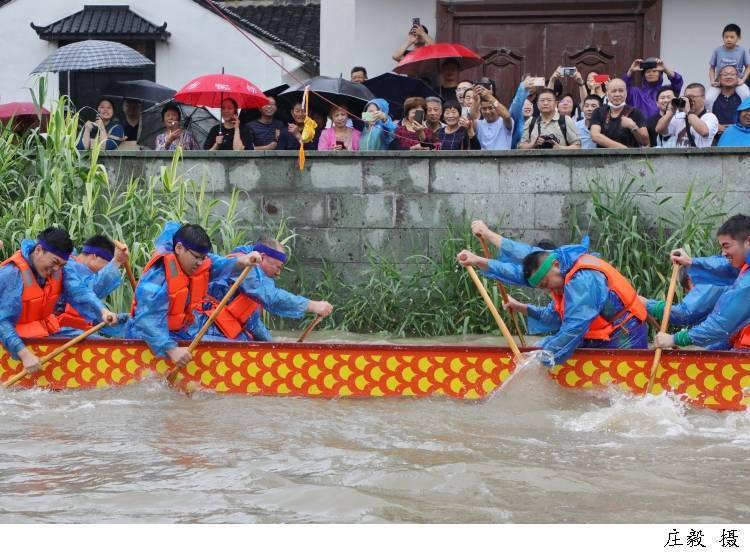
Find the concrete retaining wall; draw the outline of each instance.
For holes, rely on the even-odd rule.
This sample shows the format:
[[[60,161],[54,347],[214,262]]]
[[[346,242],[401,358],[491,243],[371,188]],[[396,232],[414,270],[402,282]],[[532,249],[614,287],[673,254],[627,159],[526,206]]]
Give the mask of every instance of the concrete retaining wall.
[[[750,212],[750,151],[724,148],[688,152],[684,150],[539,152],[375,153],[309,153],[305,170],[297,169],[295,152],[187,152],[181,163],[181,172],[200,181],[204,177],[213,196],[227,199],[234,186],[245,192],[242,201],[248,223],[256,225],[287,217],[299,234],[297,253],[303,260],[318,261],[322,258],[338,263],[360,264],[365,260],[366,244],[400,258],[415,254],[433,253],[449,223],[481,218],[528,241],[544,238],[565,242],[570,236],[572,210],[587,211],[589,181],[594,178],[612,185],[631,177],[659,200],[669,197],[667,204],[679,208],[690,185],[700,192],[706,188],[721,192],[727,212]],[[171,154],[156,152],[120,152],[101,156],[115,183],[132,176],[149,177],[171,162]]]

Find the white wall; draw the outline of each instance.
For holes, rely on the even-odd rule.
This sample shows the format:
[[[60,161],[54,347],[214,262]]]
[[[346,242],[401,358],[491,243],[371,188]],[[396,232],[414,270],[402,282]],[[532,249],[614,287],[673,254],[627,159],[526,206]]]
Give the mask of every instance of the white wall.
[[[393,51],[404,43],[414,17],[419,17],[422,23],[428,27],[431,36],[435,38],[436,28],[436,0],[321,0],[321,37],[320,41],[321,75],[337,76],[341,73],[346,79],[352,66],[361,65],[366,67],[370,77],[389,71],[397,64],[391,58]]]
[[[84,4],[110,5],[127,4],[131,10],[157,26],[166,21],[171,36],[167,42],[157,42],[156,57],[156,81],[177,90],[197,75],[220,72],[223,65],[226,72],[243,76],[262,89],[270,88],[283,82],[290,82],[282,70],[272,62],[228,23],[217,15],[193,2],[185,0],[45,0],[41,10],[39,0],[15,0],[0,9],[0,50],[2,58],[0,65],[0,103],[31,100],[27,89],[33,81],[29,74],[45,57],[56,50],[56,42],[42,41],[28,23],[47,25],[82,9]],[[258,43],[290,72],[296,73],[302,64],[299,60],[277,50],[271,45],[252,35],[254,40]],[[56,97],[59,89],[56,74],[50,74],[50,91]]]
[[[747,50],[750,46],[750,0],[711,0],[706,2],[697,0],[663,0],[661,39],[661,55],[669,67],[683,75],[686,85],[692,82],[698,82],[708,85],[708,66],[713,50],[722,44],[721,31],[727,23],[736,23],[742,28],[743,36],[739,46]]]

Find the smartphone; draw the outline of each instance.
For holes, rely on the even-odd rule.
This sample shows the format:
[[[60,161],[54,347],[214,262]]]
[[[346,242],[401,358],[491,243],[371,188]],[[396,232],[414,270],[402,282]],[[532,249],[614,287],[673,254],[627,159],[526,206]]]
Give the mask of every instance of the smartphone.
[[[362,112],[361,119],[365,122],[369,122],[373,121],[374,117],[372,113],[368,112]]]
[[[546,85],[546,81],[544,77],[536,77],[532,78],[532,86],[539,87],[545,87]]]
[[[345,150],[346,149],[344,141],[336,141],[336,145],[341,147],[341,148]]]
[[[414,119],[420,124],[424,122],[424,118],[425,114],[424,110],[420,109],[415,110],[415,115]]]
[[[464,106],[461,110],[461,117],[464,118],[468,118],[469,116],[470,111],[468,107]]]
[[[418,18],[412,18],[412,27],[421,27],[420,18],[416,17]]]
[[[572,77],[575,73],[577,68],[573,67],[562,67],[562,75],[565,77]]]
[[[420,145],[431,150],[434,150],[436,147],[437,146],[433,143],[424,142],[420,142]]]
[[[603,74],[599,74],[594,77],[594,81],[601,84],[609,82],[611,79],[609,75]]]

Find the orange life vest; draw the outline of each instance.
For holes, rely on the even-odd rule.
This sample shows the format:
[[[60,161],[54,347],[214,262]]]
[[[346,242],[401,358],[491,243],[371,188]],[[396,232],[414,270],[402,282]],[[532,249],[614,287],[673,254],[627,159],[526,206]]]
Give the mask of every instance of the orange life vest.
[[[643,322],[647,316],[646,308],[640,300],[637,293],[630,282],[612,266],[603,260],[594,256],[583,254],[566,274],[564,282],[566,285],[579,270],[586,269],[596,270],[604,274],[607,280],[607,287],[616,294],[623,304],[623,310],[614,317],[613,321],[630,312],[622,321],[615,325],[600,315],[593,320],[584,336],[585,339],[598,340],[609,340],[614,332],[633,317]],[[564,303],[564,297],[562,293],[552,292],[555,311],[563,318],[565,310]]]
[[[163,260],[167,285],[167,289],[169,302],[167,319],[169,331],[178,331],[192,324],[194,320],[194,311],[203,311],[203,305],[207,300],[210,277],[211,260],[207,257],[194,273],[190,276],[186,275],[182,270],[176,257],[173,253],[164,253],[155,255],[145,266],[142,275],[158,262]],[[136,302],[134,297],[131,314],[135,316]]]
[[[746,349],[750,348],[750,324],[749,324],[736,333],[730,340],[730,343],[733,349]],[[750,265],[744,264],[739,274],[740,276],[747,271]]]
[[[22,305],[21,312],[16,327],[16,331],[21,338],[34,338],[45,337],[60,331],[60,325],[54,313],[57,302],[62,292],[62,272],[58,271],[46,281],[43,288],[39,285],[31,268],[21,252],[17,251],[0,265],[13,264],[20,270],[23,284],[23,290],[21,300]]]
[[[256,310],[262,309],[261,305],[245,294],[241,292],[237,292],[235,296],[223,309],[218,315],[214,322],[221,331],[227,338],[234,339],[242,333],[246,323]],[[212,299],[215,307],[219,303],[216,299]],[[236,257],[240,254],[231,254],[227,257]],[[209,313],[213,313],[213,307]]]
[[[56,316],[61,327],[70,327],[82,330],[87,330],[93,326],[89,321],[79,314],[79,312],[69,304],[66,304],[64,311]],[[71,256],[71,259],[76,260],[76,258]]]

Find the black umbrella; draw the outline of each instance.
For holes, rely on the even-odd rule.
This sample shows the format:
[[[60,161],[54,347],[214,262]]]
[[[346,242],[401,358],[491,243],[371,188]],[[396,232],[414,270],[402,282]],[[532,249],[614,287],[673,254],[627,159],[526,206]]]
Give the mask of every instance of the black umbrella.
[[[131,81],[119,81],[111,82],[102,90],[102,96],[117,98],[126,98],[138,100],[148,103],[156,104],[170,99],[174,97],[176,90],[172,89],[149,80],[133,80]]]
[[[390,106],[390,114],[393,119],[400,119],[403,115],[403,104],[407,97],[419,97],[440,96],[431,87],[422,80],[398,74],[388,72],[367,80],[364,83],[370,91],[378,97],[387,100]]]
[[[182,128],[191,132],[198,144],[202,147],[210,130],[220,122],[207,108],[186,105],[170,99],[159,103],[142,112],[141,126],[138,144],[148,149],[155,149],[156,136],[165,131],[165,128],[161,113],[166,104],[173,104],[177,106],[180,112],[180,120]]]
[[[341,77],[338,78],[319,76],[308,80],[301,84],[281,94],[280,98],[293,102],[298,102],[302,100],[305,87],[309,86],[311,93],[309,97],[311,110],[328,113],[333,103],[337,105],[345,105],[351,113],[358,115],[362,112],[366,104],[375,97],[366,86],[346,80]],[[323,96],[325,100],[319,97]]]

